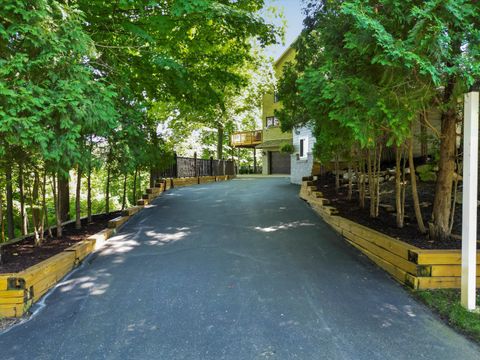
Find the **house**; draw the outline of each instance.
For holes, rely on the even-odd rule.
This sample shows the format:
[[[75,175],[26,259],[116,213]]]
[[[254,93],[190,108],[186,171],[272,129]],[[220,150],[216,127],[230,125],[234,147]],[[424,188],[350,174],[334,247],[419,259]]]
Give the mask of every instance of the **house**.
[[[264,94],[262,104],[262,124],[263,136],[262,143],[257,145],[257,149],[261,149],[262,153],[263,175],[278,174],[291,174],[291,157],[290,153],[281,151],[283,146],[288,145],[292,145],[293,137],[291,132],[282,132],[279,121],[275,115],[275,110],[279,110],[282,106],[277,97],[275,90],[273,89],[269,92]],[[274,70],[276,78],[280,78],[283,72],[283,68],[286,63],[294,61],[295,57],[295,50],[289,47],[274,64]]]
[[[302,127],[294,128],[293,133],[293,141],[294,151],[291,155],[291,174],[290,179],[292,183],[301,185],[303,179],[301,178],[312,175],[312,171],[314,164],[313,148],[315,143],[315,138],[310,127],[308,126],[304,126]]]
[[[264,94],[262,102],[262,130],[247,132],[239,132],[232,135],[231,142],[233,147],[242,148],[252,148],[254,152],[254,159],[257,150],[261,151],[262,167],[262,173],[265,175],[278,174],[291,175],[291,183],[300,184],[302,177],[311,175],[313,163],[313,152],[314,138],[309,127],[296,128],[293,132],[282,132],[280,126],[279,120],[275,117],[275,110],[281,109],[282,104],[278,99],[273,88],[271,92]],[[277,79],[281,77],[285,64],[295,60],[295,50],[289,47],[274,64],[274,69]],[[293,145],[294,153],[281,151],[285,145]]]

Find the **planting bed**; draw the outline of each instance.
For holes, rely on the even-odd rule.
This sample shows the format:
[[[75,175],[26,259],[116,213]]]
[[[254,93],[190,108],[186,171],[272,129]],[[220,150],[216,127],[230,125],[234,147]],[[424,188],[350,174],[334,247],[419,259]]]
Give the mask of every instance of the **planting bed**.
[[[405,225],[401,230],[396,226],[395,207],[395,185],[394,181],[386,181],[381,184],[381,201],[380,214],[378,218],[374,219],[369,216],[368,198],[364,209],[360,208],[358,200],[354,195],[352,200],[347,200],[347,185],[343,183],[338,194],[335,189],[335,179],[333,175],[328,174],[320,177],[315,182],[317,189],[322,192],[324,198],[328,199],[331,206],[335,207],[341,216],[423,249],[461,249],[461,242],[458,237],[461,233],[461,226],[462,206],[457,203],[455,211],[455,219],[452,233],[458,235],[446,241],[433,241],[425,235],[420,233],[417,227],[410,189],[408,186],[405,200],[405,212],[406,214]],[[422,213],[425,224],[431,219],[434,191],[434,184],[426,182],[418,182],[418,189]],[[479,229],[480,227],[480,217],[479,219]]]
[[[335,207],[335,202],[327,198],[323,192],[318,190],[318,183],[313,181],[304,181],[301,188],[300,197],[308,202],[317,213],[352,245],[362,252],[380,267],[389,273],[398,281],[414,289],[460,288],[461,272],[461,250],[455,249],[430,249],[423,249],[415,245],[391,236],[382,231],[378,231],[346,217]],[[477,284],[480,284],[480,277],[477,277]],[[480,265],[477,269],[477,273],[480,274]],[[480,252],[477,257],[480,261]],[[417,245],[422,244],[418,240]]]
[[[55,229],[52,230],[54,238],[46,238],[41,246],[35,246],[33,236],[28,237],[18,242],[11,244],[2,246],[4,263],[0,265],[0,274],[18,272],[36,264],[57,254],[107,227],[109,220],[119,216],[122,212],[113,212],[108,215],[102,214],[93,216],[92,223],[87,223],[86,219],[82,219],[82,229],[79,230],[75,229],[75,223],[68,223],[63,229],[63,235],[60,239],[55,238]]]

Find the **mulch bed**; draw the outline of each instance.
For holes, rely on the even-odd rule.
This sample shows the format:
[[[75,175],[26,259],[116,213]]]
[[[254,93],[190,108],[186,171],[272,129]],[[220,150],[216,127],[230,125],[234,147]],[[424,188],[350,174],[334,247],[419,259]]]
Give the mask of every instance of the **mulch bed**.
[[[354,195],[352,200],[347,200],[348,185],[343,183],[338,194],[335,189],[335,177],[331,173],[318,178],[316,186],[323,193],[324,197],[330,200],[332,206],[336,208],[341,216],[378,231],[423,249],[461,249],[461,241],[455,238],[444,241],[434,241],[426,235],[421,234],[418,230],[416,222],[410,188],[408,186],[406,194],[405,211],[406,215],[405,226],[401,229],[396,226],[396,221],[395,212],[389,211],[381,207],[379,217],[375,219],[369,216],[369,201],[367,197],[366,202],[366,207],[363,209],[359,207],[358,197],[355,191],[356,187],[354,183]],[[417,185],[422,209],[423,219],[426,227],[431,218],[435,184],[432,183],[420,182]],[[386,181],[380,185],[381,193],[381,204],[388,205],[395,208],[395,181]],[[455,219],[452,234],[461,235],[462,218],[462,206],[457,204],[455,212]]]
[[[41,246],[35,246],[33,236],[27,238],[17,243],[7,245],[3,247],[3,255],[4,263],[0,265],[0,274],[5,273],[12,273],[21,271],[53,256],[59,253],[78,242],[83,240],[107,227],[108,221],[120,215],[122,212],[113,212],[108,215],[104,214],[94,215],[91,223],[87,223],[87,220],[82,220],[82,229],[79,230],[75,229],[75,222],[64,226],[62,238],[46,238]],[[52,230],[54,237],[55,235],[55,230]]]

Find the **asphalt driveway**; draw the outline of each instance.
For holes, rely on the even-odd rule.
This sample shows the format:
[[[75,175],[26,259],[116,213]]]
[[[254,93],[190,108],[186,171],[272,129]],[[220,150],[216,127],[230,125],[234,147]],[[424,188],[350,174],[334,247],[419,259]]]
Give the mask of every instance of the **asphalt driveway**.
[[[154,201],[153,205],[131,219],[115,238],[44,300],[44,307],[35,317],[0,336],[0,358],[5,359],[260,359],[480,359],[479,348],[437,320],[424,306],[419,304],[400,286],[337,235],[297,196],[299,188],[282,178],[261,179],[243,178],[232,181],[171,190]]]

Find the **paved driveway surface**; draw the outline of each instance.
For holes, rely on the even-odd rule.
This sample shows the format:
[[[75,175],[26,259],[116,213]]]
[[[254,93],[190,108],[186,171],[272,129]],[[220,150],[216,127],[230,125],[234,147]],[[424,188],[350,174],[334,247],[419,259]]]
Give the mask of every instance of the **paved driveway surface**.
[[[439,321],[425,308],[413,300],[406,291],[328,228],[298,196],[298,188],[282,178],[262,179],[243,178],[233,181],[172,190],[159,197],[149,209],[134,217],[108,245],[53,292],[45,301],[45,307],[31,320],[0,336],[0,359],[344,359],[480,359],[479,349]]]

